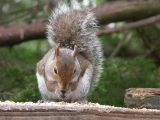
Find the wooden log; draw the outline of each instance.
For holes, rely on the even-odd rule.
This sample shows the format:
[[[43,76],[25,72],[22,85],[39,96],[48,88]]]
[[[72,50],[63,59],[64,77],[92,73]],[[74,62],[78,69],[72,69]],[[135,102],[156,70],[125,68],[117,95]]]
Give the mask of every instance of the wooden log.
[[[130,88],[126,90],[125,98],[124,101],[127,107],[134,108],[145,108],[156,109],[160,109],[160,88]]]
[[[156,120],[160,120],[160,110],[142,109],[133,109],[116,107],[103,105],[95,104],[91,103],[87,104],[69,103],[60,102],[58,103],[53,102],[45,103],[34,103],[30,102],[24,103],[4,102],[0,102],[0,120],[99,120],[147,120],[151,120],[149,119]]]

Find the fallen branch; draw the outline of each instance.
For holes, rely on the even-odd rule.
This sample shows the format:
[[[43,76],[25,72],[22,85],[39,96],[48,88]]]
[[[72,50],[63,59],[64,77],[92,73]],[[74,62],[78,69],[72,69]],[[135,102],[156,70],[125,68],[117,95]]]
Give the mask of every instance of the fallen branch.
[[[131,20],[129,21],[136,20],[146,18],[150,16],[160,14],[160,1],[158,0],[153,0],[155,1],[150,0],[146,0],[142,1],[137,0],[135,1],[120,1],[116,2],[108,3],[104,5],[99,6],[93,9],[92,10],[100,23],[102,24],[106,24],[111,22],[122,21],[126,21]],[[0,46],[7,46],[17,44],[26,41],[35,39],[35,40],[43,38],[45,38],[45,33],[46,33],[45,29],[47,22],[45,21],[37,21],[33,23],[26,23],[8,27],[4,26],[1,26],[0,29]]]
[[[41,38],[45,38],[46,22],[47,21],[37,21],[34,23],[28,23],[20,24],[10,27],[0,27],[0,46],[7,46],[12,45],[26,41],[32,40],[33,39],[37,40]]]
[[[109,28],[102,30],[98,31],[97,34],[99,36],[100,36],[113,33],[118,32],[125,31],[126,30],[138,28],[142,27],[156,23],[160,22],[160,14],[157,15],[152,17],[150,17],[145,19],[130,23],[126,23],[123,25],[119,27]]]

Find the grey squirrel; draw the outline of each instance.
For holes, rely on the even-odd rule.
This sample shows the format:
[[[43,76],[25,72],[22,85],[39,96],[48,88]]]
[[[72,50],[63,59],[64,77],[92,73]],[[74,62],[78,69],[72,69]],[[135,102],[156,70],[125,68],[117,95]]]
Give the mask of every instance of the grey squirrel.
[[[44,101],[59,101],[72,102],[87,103],[87,97],[99,80],[102,72],[102,68],[103,56],[102,46],[97,36],[96,37],[97,22],[95,18],[93,13],[88,9],[83,10],[79,8],[69,7],[65,4],[60,4],[52,13],[49,19],[49,22],[47,26],[47,36],[49,41],[54,47],[48,51],[44,56],[37,64],[37,73],[36,73],[38,85],[39,90]]]

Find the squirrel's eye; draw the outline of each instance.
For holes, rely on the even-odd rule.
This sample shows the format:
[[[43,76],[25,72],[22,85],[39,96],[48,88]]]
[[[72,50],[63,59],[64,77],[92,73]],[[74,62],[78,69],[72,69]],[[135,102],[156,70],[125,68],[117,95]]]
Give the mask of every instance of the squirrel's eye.
[[[54,67],[54,73],[57,74],[58,74],[56,67],[55,69]]]
[[[73,73],[76,73],[76,69],[74,69]]]

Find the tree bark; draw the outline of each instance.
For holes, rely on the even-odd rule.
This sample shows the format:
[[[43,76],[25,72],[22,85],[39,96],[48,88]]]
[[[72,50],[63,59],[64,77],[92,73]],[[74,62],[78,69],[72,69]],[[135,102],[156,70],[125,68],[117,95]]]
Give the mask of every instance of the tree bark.
[[[93,12],[94,12],[96,17],[100,24],[106,24],[111,22],[124,21],[130,21],[142,19],[151,16],[155,15],[160,14],[160,0],[146,0],[138,1],[140,0],[137,0],[133,1],[122,1],[107,3],[103,5],[97,7],[91,10]],[[4,26],[1,26],[0,29],[0,46],[9,46],[20,43],[26,41],[35,39],[37,40],[38,39],[45,38],[45,36],[46,30],[45,30],[47,22],[45,21],[37,21],[33,23],[26,23],[8,27]]]

